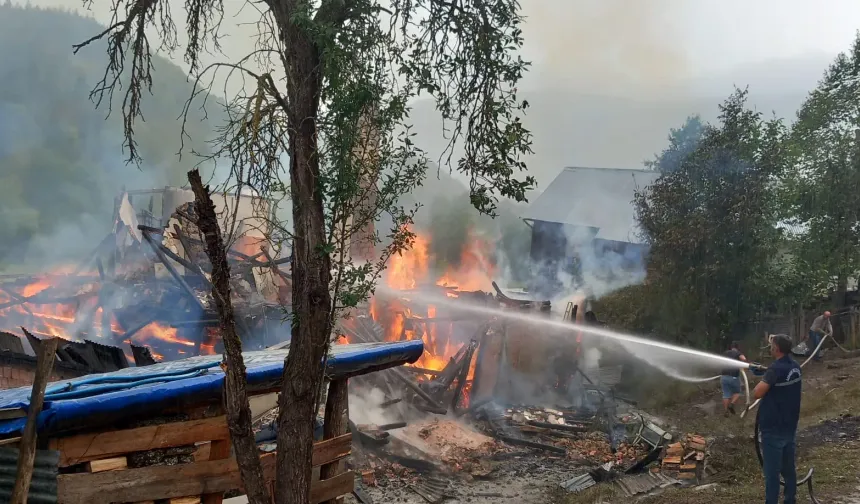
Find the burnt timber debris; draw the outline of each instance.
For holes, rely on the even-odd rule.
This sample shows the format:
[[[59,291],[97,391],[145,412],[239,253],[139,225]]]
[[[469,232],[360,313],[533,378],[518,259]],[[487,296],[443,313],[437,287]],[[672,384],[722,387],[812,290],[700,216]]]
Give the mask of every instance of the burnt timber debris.
[[[0,275],[0,350],[33,356],[32,341],[18,329],[23,326],[38,338],[58,336],[70,341],[80,342],[90,347],[62,345],[73,349],[65,360],[87,367],[89,373],[120,369],[133,359],[136,365],[218,352],[221,348],[217,318],[211,298],[209,277],[211,270],[195,220],[193,197],[188,190],[167,188],[153,191],[127,191],[116,199],[113,228],[83,260],[74,261],[74,267],[54,269],[33,275]],[[265,244],[264,200],[247,196],[220,195],[216,205],[240,200],[239,212],[229,244],[228,257],[231,267],[232,300],[237,312],[237,321],[248,349],[263,348],[287,339],[289,326],[281,324],[290,304],[290,258],[279,256]],[[100,355],[101,364],[95,365],[93,354],[101,354],[108,347],[125,349],[112,358]],[[164,207],[163,216],[153,216],[153,207]],[[140,204],[138,209],[131,204],[136,197]],[[15,337],[28,343],[14,344]]]
[[[443,286],[418,286],[402,292],[402,299],[390,300],[377,297],[372,307],[355,311],[335,328],[338,336],[348,342],[365,342],[424,339],[426,357],[413,364],[350,380],[350,394],[367,397],[370,390],[382,391],[372,406],[385,414],[385,422],[365,423],[355,411],[350,424],[355,449],[350,464],[361,475],[360,482],[378,501],[410,493],[426,502],[442,502],[449,498],[467,499],[481,495],[502,497],[502,493],[475,493],[464,481],[491,481],[513,472],[531,471],[543,478],[547,461],[558,461],[563,491],[578,492],[595,485],[613,485],[626,496],[641,495],[677,485],[700,485],[714,481],[715,471],[708,465],[709,443],[700,436],[673,433],[659,421],[641,412],[634,401],[615,391],[624,370],[618,365],[591,367],[582,359],[588,344],[575,325],[604,325],[583,301],[569,303],[562,318],[575,326],[564,334],[537,334],[528,323],[513,319],[482,317],[456,307],[459,303],[471,303],[544,317],[552,316],[552,303],[546,300],[518,299],[493,283],[493,293],[456,291]],[[411,293],[426,289],[454,299],[433,311],[412,300],[425,298]],[[396,422],[394,429],[384,424]]]

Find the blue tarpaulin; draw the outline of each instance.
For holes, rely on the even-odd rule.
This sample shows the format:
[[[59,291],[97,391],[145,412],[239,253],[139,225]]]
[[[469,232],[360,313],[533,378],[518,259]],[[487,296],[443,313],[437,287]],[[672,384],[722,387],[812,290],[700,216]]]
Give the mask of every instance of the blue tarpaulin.
[[[220,367],[221,355],[211,355],[160,363],[143,367],[128,368],[109,373],[90,375],[49,384],[43,409],[38,420],[38,432],[43,433],[97,426],[90,421],[105,424],[154,415],[166,408],[198,404],[220,399],[223,392],[224,374]],[[417,341],[339,345],[333,346],[327,361],[327,375],[332,378],[344,378],[417,361],[423,352],[423,342]],[[289,350],[267,350],[244,353],[249,390],[268,390],[277,387],[282,377],[284,360]],[[0,391],[0,408],[28,408],[31,387],[24,387]],[[25,418],[0,421],[0,436],[15,435],[23,429]]]

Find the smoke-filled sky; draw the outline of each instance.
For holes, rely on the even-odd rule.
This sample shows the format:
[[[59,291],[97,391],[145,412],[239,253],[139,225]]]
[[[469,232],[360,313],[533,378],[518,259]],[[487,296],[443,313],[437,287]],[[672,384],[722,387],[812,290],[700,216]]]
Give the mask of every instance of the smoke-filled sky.
[[[797,107],[836,54],[848,49],[860,24],[860,3],[855,0],[754,0],[520,0],[526,20],[524,56],[535,64],[522,86],[524,97],[533,103],[525,122],[534,134],[535,155],[526,160],[543,188],[564,166],[637,167],[664,147],[669,128],[679,126],[689,114],[700,113],[707,121],[715,118],[717,105],[732,92],[733,85],[750,86],[753,106],[791,119]],[[246,54],[253,48],[255,28],[248,24],[258,17],[254,7],[242,0],[224,0],[229,14],[236,15],[223,21],[224,51],[230,60]],[[433,154],[445,145],[432,105],[418,105],[413,115],[419,144]],[[107,24],[112,0],[93,0],[92,15],[99,21]],[[76,0],[30,0],[31,5],[75,8]],[[170,0],[181,35],[184,17],[183,0]],[[181,54],[173,60],[182,65]]]
[[[531,86],[559,86],[587,92],[621,92],[627,95],[640,85],[657,88],[674,87],[691,78],[702,77],[767,60],[800,58],[821,55],[831,56],[847,48],[860,24],[860,3],[852,0],[830,0],[823,2],[808,0],[646,0],[520,0],[527,20],[524,28],[526,57],[537,65],[529,80]],[[254,27],[240,24],[255,19],[256,12],[242,0],[226,0],[227,10],[237,17],[225,20],[224,33],[230,37],[224,51],[230,56],[246,54],[253,46]],[[111,0],[92,0],[92,16],[106,24],[110,15]],[[73,0],[29,0],[35,6],[78,8]],[[177,24],[181,27],[184,0],[169,0],[177,15]]]

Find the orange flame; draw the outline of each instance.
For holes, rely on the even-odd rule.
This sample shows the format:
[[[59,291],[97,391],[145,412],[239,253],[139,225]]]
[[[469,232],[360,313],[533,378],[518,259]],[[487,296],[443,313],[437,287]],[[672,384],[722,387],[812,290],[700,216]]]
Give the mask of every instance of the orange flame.
[[[67,275],[73,271],[74,267],[64,267],[33,279],[24,285],[5,284],[0,292],[0,305],[15,303],[11,306],[0,307],[0,329],[20,336],[18,329],[22,325],[38,337],[57,337],[72,341],[76,339],[78,330],[84,332],[88,339],[104,338],[106,344],[114,344],[116,336],[120,337],[126,332],[113,315],[111,316],[109,334],[105,330],[102,323],[103,311],[101,307],[97,307],[100,284],[94,274],[93,282],[76,285],[72,300],[67,303],[55,303],[41,304],[30,302],[20,302],[21,298],[28,298],[44,293],[45,300],[54,296],[45,290],[60,284],[69,279]],[[134,342],[179,347],[176,353],[195,354],[196,343],[180,337],[176,329],[154,321],[134,335]],[[213,354],[217,335],[199,345],[199,354]],[[163,359],[162,355],[150,348],[154,357]],[[60,292],[69,292],[64,287]]]
[[[491,290],[494,266],[490,259],[492,247],[490,243],[472,234],[461,252],[459,264],[449,268],[436,278],[431,270],[431,237],[418,233],[411,248],[391,257],[384,279],[387,286],[393,289],[407,291],[431,284],[447,287],[449,296],[458,297],[457,291]],[[453,322],[441,320],[439,307],[431,305],[422,308],[423,313],[414,313],[415,307],[407,297],[375,296],[370,300],[370,316],[384,328],[386,341],[421,339],[424,344],[424,353],[413,365],[420,368],[436,371],[443,370],[463,346],[463,342],[451,341],[454,331]],[[468,405],[468,393],[475,369],[476,359],[472,359],[468,375],[469,382],[464,387],[464,402]]]

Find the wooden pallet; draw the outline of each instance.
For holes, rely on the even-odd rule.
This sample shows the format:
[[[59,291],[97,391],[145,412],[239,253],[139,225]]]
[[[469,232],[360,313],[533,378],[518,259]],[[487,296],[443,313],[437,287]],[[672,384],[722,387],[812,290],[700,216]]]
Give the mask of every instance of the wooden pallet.
[[[144,503],[167,498],[173,504],[220,504],[226,491],[241,489],[242,483],[236,460],[231,456],[229,434],[225,416],[129,429],[75,435],[49,440],[50,448],[60,452],[60,468],[82,465],[89,471],[58,476],[58,504]],[[196,444],[193,463],[127,468],[128,453]],[[317,504],[333,500],[352,492],[354,483],[353,472],[343,472],[327,479],[314,481],[311,488],[311,504]],[[351,451],[351,434],[345,434],[313,444],[313,467],[338,465]],[[261,456],[264,477],[269,484],[274,483],[276,454],[268,453]]]

